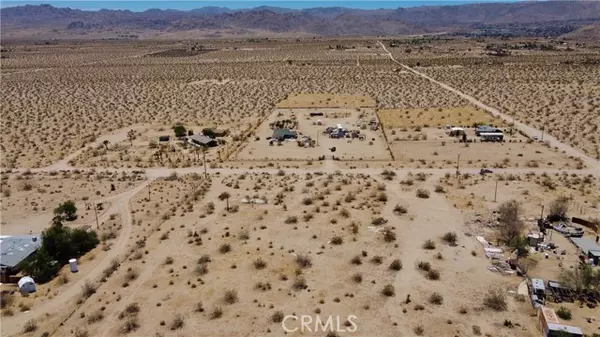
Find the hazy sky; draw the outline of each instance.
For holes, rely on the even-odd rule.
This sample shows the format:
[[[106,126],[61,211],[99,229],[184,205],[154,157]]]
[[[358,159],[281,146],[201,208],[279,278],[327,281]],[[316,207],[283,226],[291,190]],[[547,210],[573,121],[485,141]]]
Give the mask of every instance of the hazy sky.
[[[345,1],[341,0],[319,1],[314,0],[302,1],[229,1],[225,0],[203,1],[122,1],[110,0],[98,1],[90,0],[60,1],[21,1],[1,0],[1,7],[10,7],[31,4],[48,4],[58,7],[68,7],[78,9],[92,10],[107,9],[119,9],[137,11],[142,11],[153,8],[186,10],[208,6],[219,6],[234,9],[259,7],[264,5],[297,9],[315,7],[332,7],[336,6],[352,8],[368,9],[387,8],[410,7],[428,5],[434,6],[463,4],[467,3],[516,2],[517,0],[450,0],[442,1],[438,0],[410,1]]]

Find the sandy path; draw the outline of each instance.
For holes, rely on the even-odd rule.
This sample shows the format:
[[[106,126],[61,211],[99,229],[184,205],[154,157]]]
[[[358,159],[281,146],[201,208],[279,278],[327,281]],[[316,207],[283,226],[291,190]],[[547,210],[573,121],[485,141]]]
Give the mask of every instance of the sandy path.
[[[28,320],[39,317],[43,315],[63,315],[68,302],[80,295],[81,289],[86,281],[94,281],[99,280],[103,270],[107,268],[112,260],[119,257],[127,248],[127,244],[132,231],[132,218],[129,206],[130,199],[149,184],[153,180],[148,180],[140,185],[119,195],[107,199],[113,201],[110,208],[99,218],[99,221],[105,221],[112,214],[120,213],[124,230],[115,242],[113,247],[105,257],[87,276],[72,284],[67,290],[27,312],[10,317],[2,317],[2,335],[5,336],[16,334],[20,334],[22,327]]]
[[[473,97],[462,92],[434,79],[429,76],[395,60],[392,55],[381,42],[378,42],[393,62],[398,64],[407,70],[432,82],[458,95],[467,100],[472,104],[485,110],[509,123],[514,122],[515,127],[516,127],[530,136],[542,136],[542,131],[517,121],[513,117],[503,113],[496,109],[488,106]],[[561,142],[551,135],[546,132],[544,135],[544,142],[548,142],[550,146],[555,147],[562,151],[564,151],[567,156],[571,156],[581,158],[587,166],[597,173],[600,173],[600,161],[588,156],[579,150]]]
[[[158,249],[151,249],[152,252],[145,261],[143,269],[137,279],[131,282],[126,296],[119,303],[112,314],[107,318],[117,321],[119,314],[125,310],[126,306],[133,302],[138,296],[140,292],[144,292],[146,288],[136,285],[141,285],[151,280],[157,271],[164,262],[167,255],[162,255]],[[223,188],[214,188],[214,185],[205,196],[197,203],[200,203],[204,200],[217,200],[220,192]],[[218,221],[218,212],[216,212],[202,219],[195,227],[200,227],[203,225],[207,225],[214,224],[217,219]],[[116,332],[114,330],[108,329],[104,329],[100,337],[107,337]],[[173,253],[172,257],[176,257],[177,251],[177,247],[171,247]],[[148,242],[151,235],[161,233],[158,231],[153,231],[147,239]],[[161,244],[173,245],[174,241],[170,240],[167,242]],[[149,336],[156,331],[147,331],[147,336]],[[180,229],[176,231],[187,231],[189,228]],[[143,336],[145,334],[141,332]]]

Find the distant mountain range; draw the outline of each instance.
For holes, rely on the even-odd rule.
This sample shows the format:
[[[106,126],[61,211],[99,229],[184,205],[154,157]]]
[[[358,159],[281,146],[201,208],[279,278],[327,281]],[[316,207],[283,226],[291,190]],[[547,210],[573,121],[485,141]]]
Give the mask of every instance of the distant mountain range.
[[[88,35],[92,37],[99,33],[116,32],[147,33],[147,36],[190,31],[210,31],[233,30],[243,32],[256,31],[276,34],[293,33],[326,36],[386,36],[445,32],[457,34],[506,35],[559,35],[572,32],[581,27],[600,22],[600,1],[529,1],[514,3],[490,3],[449,6],[427,6],[395,9],[363,10],[340,7],[314,8],[299,10],[266,6],[249,9],[237,10],[221,7],[205,7],[187,11],[151,9],[143,12],[134,12],[126,10],[108,10],[88,11],[66,8],[57,8],[50,5],[32,5],[4,8],[0,10],[2,38],[17,36],[24,38],[39,36],[54,36],[58,38],[70,35]]]

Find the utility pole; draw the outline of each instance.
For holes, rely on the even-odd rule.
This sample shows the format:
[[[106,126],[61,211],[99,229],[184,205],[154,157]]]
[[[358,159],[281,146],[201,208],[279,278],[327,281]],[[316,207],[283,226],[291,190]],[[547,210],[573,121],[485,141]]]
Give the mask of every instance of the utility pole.
[[[97,210],[97,204],[94,204],[94,209],[95,217],[97,228],[98,230],[99,228],[99,224]]]
[[[541,205],[541,212],[540,219],[543,219],[544,207],[544,205]]]
[[[95,218],[97,229],[99,229],[99,224],[97,212],[97,204],[95,203],[90,202],[86,203],[87,208],[93,207],[95,215]]]
[[[148,201],[150,201],[151,189],[150,185],[148,185]]]
[[[497,200],[497,192],[498,184],[498,180],[496,180],[495,187],[494,198],[494,202],[498,201]]]
[[[460,174],[460,154],[458,154],[457,161],[457,169],[456,173],[458,177]]]
[[[206,159],[206,148],[203,148],[202,152],[203,152],[204,171],[205,180],[207,178],[207,174]]]

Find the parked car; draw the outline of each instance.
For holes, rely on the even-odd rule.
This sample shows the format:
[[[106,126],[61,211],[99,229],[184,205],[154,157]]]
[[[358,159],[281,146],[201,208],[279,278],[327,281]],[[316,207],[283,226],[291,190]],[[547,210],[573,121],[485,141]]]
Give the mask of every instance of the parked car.
[[[493,171],[489,169],[485,168],[483,168],[480,170],[480,174],[482,175],[490,173],[493,173]]]

